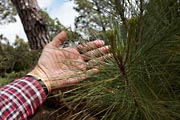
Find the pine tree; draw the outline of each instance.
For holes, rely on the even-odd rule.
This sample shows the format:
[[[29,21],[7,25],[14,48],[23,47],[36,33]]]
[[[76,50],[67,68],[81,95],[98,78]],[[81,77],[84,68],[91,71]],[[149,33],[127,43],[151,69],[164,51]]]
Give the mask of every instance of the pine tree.
[[[30,45],[31,49],[42,49],[46,44],[50,42],[49,35],[46,26],[46,21],[44,21],[43,17],[40,12],[40,9],[38,5],[36,0],[29,1],[27,0],[11,0],[12,2],[16,7],[18,13],[20,17],[26,34]]]
[[[110,12],[110,8],[112,11],[112,6],[110,6],[111,1],[107,0],[91,0],[93,1],[87,0],[74,0],[74,1],[77,6],[73,8],[79,13],[79,15],[75,21],[75,25],[78,30],[85,33],[87,35],[92,35],[92,32],[98,31],[102,31],[105,32],[109,27],[109,21],[107,21],[108,16],[107,12]]]
[[[113,6],[115,10],[109,16],[110,27],[103,35],[104,40],[112,47],[111,51],[113,55],[112,59],[103,62],[97,60],[97,64],[101,64],[104,65],[99,74],[93,76],[88,80],[79,85],[75,88],[69,91],[64,92],[61,97],[64,104],[59,110],[66,109],[70,110],[59,115],[60,119],[65,114],[69,115],[71,120],[79,119],[84,120],[88,119],[99,120],[175,120],[180,119],[180,51],[180,8],[180,2],[177,0],[149,0],[151,1],[140,0],[135,2],[127,0],[120,1],[118,0],[112,0],[111,6]]]

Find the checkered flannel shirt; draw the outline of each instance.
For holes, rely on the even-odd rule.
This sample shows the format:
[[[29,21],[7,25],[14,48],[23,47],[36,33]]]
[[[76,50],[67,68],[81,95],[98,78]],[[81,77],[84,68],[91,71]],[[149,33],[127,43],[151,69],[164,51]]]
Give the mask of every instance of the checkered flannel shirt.
[[[16,80],[10,84],[0,88],[0,120],[25,120],[32,116],[41,104],[45,101],[46,97],[46,95],[42,86],[38,81],[31,77],[26,76]]]

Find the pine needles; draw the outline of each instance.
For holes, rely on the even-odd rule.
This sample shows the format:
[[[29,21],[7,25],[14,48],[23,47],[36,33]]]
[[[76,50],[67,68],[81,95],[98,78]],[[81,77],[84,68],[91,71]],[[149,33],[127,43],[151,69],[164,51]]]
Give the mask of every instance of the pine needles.
[[[132,14],[131,17],[123,16],[116,11],[116,16],[112,15],[109,20],[110,25],[110,29],[101,35],[106,42],[111,45],[112,49],[113,58],[105,62],[98,61],[99,63],[104,65],[99,74],[93,76],[88,80],[78,85],[76,90],[69,93],[62,99],[65,100],[67,104],[71,106],[73,113],[70,119],[79,119],[84,120],[89,118],[89,116],[96,120],[175,120],[180,119],[180,45],[180,23],[179,2],[174,0],[151,0],[147,2],[140,0],[132,10],[137,10],[126,13],[124,9],[117,8],[117,10],[123,10],[124,14]],[[127,0],[126,4],[133,2]],[[113,5],[116,7],[121,7],[117,5]],[[125,3],[117,3],[123,5]],[[132,8],[133,4],[129,4]]]

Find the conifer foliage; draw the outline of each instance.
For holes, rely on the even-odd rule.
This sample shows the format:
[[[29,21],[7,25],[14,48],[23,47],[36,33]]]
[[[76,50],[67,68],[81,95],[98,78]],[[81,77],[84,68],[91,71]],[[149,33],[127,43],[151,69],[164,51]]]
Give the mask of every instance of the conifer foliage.
[[[104,32],[98,29],[96,31],[96,35],[101,31],[101,37],[112,47],[111,51],[113,55],[112,59],[103,62],[97,60],[97,64],[103,64],[104,66],[97,75],[93,75],[90,79],[80,84],[74,89],[64,93],[62,97],[63,97],[64,108],[68,108],[72,115],[69,119],[79,119],[84,120],[88,119],[99,120],[175,120],[180,119],[180,43],[180,2],[177,0],[151,0],[147,1],[143,0],[136,1],[130,0],[113,0],[109,2],[105,1],[107,11],[106,15],[109,22],[108,27]],[[91,0],[88,1],[92,6],[95,1]],[[78,5],[81,0],[75,0]],[[66,112],[58,116],[61,117],[68,112]],[[107,7],[109,6],[115,8],[113,9]],[[97,0],[96,1],[102,2],[103,1]],[[88,9],[86,6],[84,10]]]

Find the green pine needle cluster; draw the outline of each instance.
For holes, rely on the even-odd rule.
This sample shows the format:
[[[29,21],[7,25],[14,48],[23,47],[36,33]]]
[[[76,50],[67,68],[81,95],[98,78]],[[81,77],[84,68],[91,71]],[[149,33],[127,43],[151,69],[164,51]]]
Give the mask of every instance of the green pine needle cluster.
[[[101,33],[101,37],[112,47],[111,52],[113,57],[104,62],[100,61],[96,61],[104,66],[98,74],[94,75],[89,79],[72,89],[61,94],[62,100],[64,103],[61,109],[68,108],[64,113],[59,115],[60,119],[65,114],[69,114],[71,120],[149,120],[176,120],[180,119],[180,12],[179,1],[167,0],[151,0],[147,2],[140,0],[140,3],[135,6],[134,11],[127,14],[134,13],[131,17],[124,18],[124,22],[121,14],[122,10],[116,5],[118,1],[114,0],[116,10],[115,15],[111,15],[109,19],[110,27],[105,33]]]

